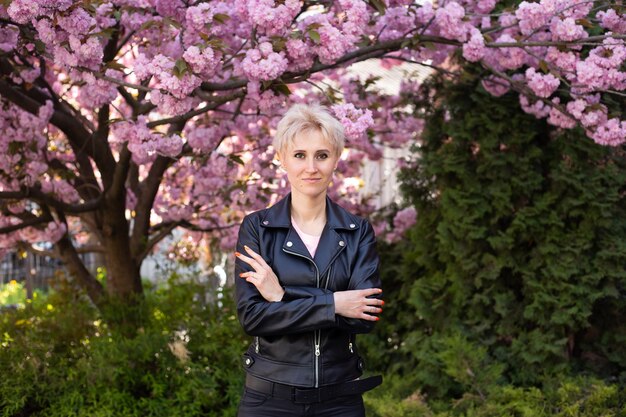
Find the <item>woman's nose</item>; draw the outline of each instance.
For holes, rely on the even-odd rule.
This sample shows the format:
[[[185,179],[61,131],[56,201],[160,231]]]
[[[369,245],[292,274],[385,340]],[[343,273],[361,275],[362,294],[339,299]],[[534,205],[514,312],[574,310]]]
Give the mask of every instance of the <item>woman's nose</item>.
[[[315,160],[311,159],[307,161],[307,170],[311,172],[317,171],[317,168]]]

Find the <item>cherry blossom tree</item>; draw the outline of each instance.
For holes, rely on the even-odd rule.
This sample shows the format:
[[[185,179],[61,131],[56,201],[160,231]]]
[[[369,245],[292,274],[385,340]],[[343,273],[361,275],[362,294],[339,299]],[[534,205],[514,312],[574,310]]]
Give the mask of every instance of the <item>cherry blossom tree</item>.
[[[621,117],[626,79],[624,70],[626,21],[623,2],[547,0],[515,3],[492,0],[423,1],[403,0],[205,0],[4,0],[0,10],[0,254],[17,246],[48,242],[97,306],[111,297],[130,299],[142,292],[140,266],[156,245],[177,228],[185,228],[196,241],[203,238],[226,251],[233,247],[237,225],[247,212],[267,206],[285,193],[288,185],[272,157],[271,138],[278,119],[289,103],[319,101],[329,105],[345,126],[348,144],[330,193],[354,211],[367,215],[375,208],[359,191],[359,176],[364,161],[381,159],[383,146],[401,147],[418,140],[422,123],[407,99],[420,85],[407,75],[397,96],[377,92],[372,80],[360,81],[346,69],[351,63],[378,58],[383,66],[412,62],[454,75],[462,74],[464,62],[484,67],[483,87],[495,95],[517,90],[524,110],[565,129],[580,125],[596,142],[617,147],[626,140],[626,123]],[[79,256],[82,251],[102,251],[106,263],[107,289],[90,273]],[[402,210],[394,223],[401,229],[414,221],[414,212]]]

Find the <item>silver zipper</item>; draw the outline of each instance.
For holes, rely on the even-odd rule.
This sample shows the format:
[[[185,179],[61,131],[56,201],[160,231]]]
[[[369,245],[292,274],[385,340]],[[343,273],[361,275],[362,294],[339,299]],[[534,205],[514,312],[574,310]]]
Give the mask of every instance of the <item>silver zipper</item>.
[[[321,353],[320,349],[321,331],[317,329],[314,333],[314,341],[313,345],[315,357],[315,383],[314,387],[317,388],[319,385],[319,357]],[[317,266],[314,261],[310,258],[306,256],[302,255],[298,253],[289,251],[284,248],[283,249],[284,252],[306,259],[311,262],[314,266],[316,271],[316,287],[319,288],[320,284],[319,270]]]
[[[353,345],[351,341],[348,346],[349,348],[350,353],[354,353],[353,349]]]
[[[260,346],[259,338],[257,335],[255,338],[255,351],[258,355],[260,347],[259,344]]]

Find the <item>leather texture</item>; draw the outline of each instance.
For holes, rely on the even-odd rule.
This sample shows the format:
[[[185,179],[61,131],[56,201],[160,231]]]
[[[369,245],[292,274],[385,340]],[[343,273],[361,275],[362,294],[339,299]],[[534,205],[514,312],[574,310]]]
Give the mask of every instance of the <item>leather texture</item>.
[[[291,198],[290,194],[270,208],[258,211],[245,217],[240,228],[237,250],[245,255],[244,244],[261,255],[276,274],[286,293],[280,302],[267,302],[253,285],[238,276],[252,267],[237,258],[235,266],[236,295],[238,318],[245,332],[255,338],[243,358],[243,366],[249,374],[271,381],[301,387],[315,387],[349,381],[359,377],[363,371],[363,360],[359,357],[355,334],[372,331],[374,322],[335,315],[333,293],[337,291],[372,288],[381,288],[379,265],[374,232],[368,221],[352,214],[327,198],[326,205],[327,222],[321,236],[315,257],[311,256],[291,224],[290,208]]]

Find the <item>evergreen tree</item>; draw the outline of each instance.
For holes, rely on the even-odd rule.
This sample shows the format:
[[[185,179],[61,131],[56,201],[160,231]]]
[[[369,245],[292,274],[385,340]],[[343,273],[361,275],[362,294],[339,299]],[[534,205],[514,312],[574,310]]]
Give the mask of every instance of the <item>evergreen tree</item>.
[[[468,387],[459,386],[458,374],[480,375],[492,382],[503,376],[514,384],[535,384],[544,376],[587,370],[602,376],[623,376],[626,369],[626,324],[626,208],[624,193],[626,182],[626,160],[622,149],[602,147],[585,138],[584,131],[559,131],[522,111],[515,95],[494,98],[486,93],[470,72],[463,82],[450,83],[438,77],[425,85],[415,103],[416,112],[426,112],[427,122],[421,145],[415,147],[416,161],[400,175],[405,195],[416,208],[419,216],[406,241],[393,248],[380,248],[397,261],[382,266],[386,296],[385,325],[380,326],[372,339],[387,341],[387,350],[378,342],[374,365],[403,372],[433,398],[464,392]],[[449,369],[452,365],[463,368],[463,343],[468,357],[474,348],[486,349],[484,369]]]

